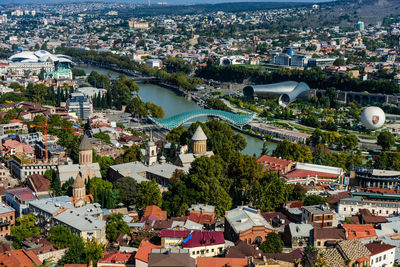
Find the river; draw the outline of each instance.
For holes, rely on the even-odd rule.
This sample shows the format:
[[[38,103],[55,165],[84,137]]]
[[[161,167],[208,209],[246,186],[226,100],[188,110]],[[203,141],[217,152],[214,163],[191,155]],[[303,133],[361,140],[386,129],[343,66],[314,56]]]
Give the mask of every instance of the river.
[[[162,107],[165,113],[166,118],[167,117],[184,112],[197,109],[202,109],[195,102],[188,100],[185,97],[179,96],[176,93],[169,89],[152,84],[139,84],[140,88],[139,95],[144,102],[151,102],[158,105]],[[247,144],[246,148],[242,151],[244,154],[260,156],[263,145],[263,140],[244,134],[240,133],[246,140]],[[81,66],[77,68],[84,69],[86,73],[90,73],[93,70],[101,74],[107,74],[109,77],[114,78],[118,77],[119,73],[115,72],[105,69],[94,67],[81,67]],[[276,143],[268,142],[268,149],[270,153],[276,147]],[[194,119],[196,120],[205,121],[207,118]]]

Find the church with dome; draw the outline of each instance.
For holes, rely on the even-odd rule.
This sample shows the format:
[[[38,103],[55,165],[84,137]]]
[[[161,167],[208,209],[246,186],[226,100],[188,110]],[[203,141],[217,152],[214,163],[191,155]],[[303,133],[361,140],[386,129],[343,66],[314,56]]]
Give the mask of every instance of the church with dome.
[[[81,207],[89,203],[93,203],[94,201],[93,196],[91,195],[86,195],[86,187],[85,182],[80,172],[75,179],[75,180],[72,187],[73,189],[72,202],[75,207]]]
[[[71,178],[77,179],[78,175],[82,178],[84,182],[94,177],[101,177],[100,168],[99,163],[93,163],[93,156],[92,145],[87,135],[84,135],[79,147],[79,164],[72,164],[62,165],[58,166],[58,171],[61,183],[62,184]]]
[[[192,145],[192,152],[190,153],[182,153],[178,155],[176,161],[175,160],[175,165],[185,167],[190,167],[191,163],[197,158],[203,156],[211,157],[215,154],[211,151],[207,151],[207,137],[203,130],[199,125],[196,130],[191,139]]]

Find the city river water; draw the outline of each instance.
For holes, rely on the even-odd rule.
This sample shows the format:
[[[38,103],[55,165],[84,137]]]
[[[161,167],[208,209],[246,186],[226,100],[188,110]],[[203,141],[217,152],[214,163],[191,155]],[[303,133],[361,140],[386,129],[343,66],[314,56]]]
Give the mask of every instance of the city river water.
[[[139,84],[140,88],[139,95],[144,102],[151,102],[158,105],[162,107],[165,113],[166,118],[167,117],[184,112],[197,109],[202,109],[195,102],[188,100],[185,97],[179,96],[176,93],[169,89],[152,84]],[[255,154],[257,156],[261,155],[261,150],[263,146],[263,140],[244,134],[240,133],[245,138],[247,142],[247,146],[242,152],[245,154],[251,155]],[[93,67],[84,67],[80,66],[79,69],[84,69],[87,74],[93,70],[99,72],[97,73],[106,74],[113,78],[118,77],[119,73],[105,69]],[[271,153],[276,146],[276,143],[268,142],[268,149]],[[205,118],[201,118],[198,120],[204,121],[207,119]]]

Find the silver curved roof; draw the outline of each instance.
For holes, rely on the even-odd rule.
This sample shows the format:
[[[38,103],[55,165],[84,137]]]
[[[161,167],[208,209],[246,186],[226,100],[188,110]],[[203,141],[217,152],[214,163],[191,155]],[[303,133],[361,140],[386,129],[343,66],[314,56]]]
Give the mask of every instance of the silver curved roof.
[[[243,90],[244,95],[249,96],[262,96],[260,97],[271,95],[279,95],[293,91],[298,85],[300,83],[293,81],[286,81],[284,82],[261,85],[254,85],[246,86]]]

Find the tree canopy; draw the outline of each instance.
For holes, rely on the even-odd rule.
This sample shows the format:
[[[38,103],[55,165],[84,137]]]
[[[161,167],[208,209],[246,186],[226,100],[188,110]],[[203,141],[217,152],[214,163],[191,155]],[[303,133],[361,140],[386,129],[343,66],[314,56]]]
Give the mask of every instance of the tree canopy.
[[[13,237],[14,241],[13,244],[14,248],[18,249],[21,247],[21,243],[25,238],[32,237],[39,235],[41,233],[41,229],[40,228],[35,226],[35,216],[31,213],[23,216],[16,219],[17,225],[11,227],[11,233]]]
[[[108,241],[110,242],[114,242],[121,233],[129,234],[130,230],[129,226],[125,223],[123,219],[123,215],[120,213],[112,213],[107,217],[106,226],[106,236]]]

